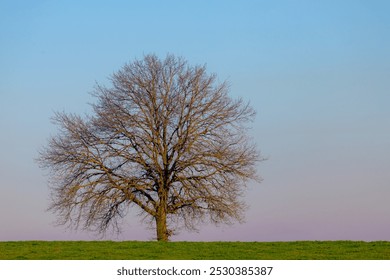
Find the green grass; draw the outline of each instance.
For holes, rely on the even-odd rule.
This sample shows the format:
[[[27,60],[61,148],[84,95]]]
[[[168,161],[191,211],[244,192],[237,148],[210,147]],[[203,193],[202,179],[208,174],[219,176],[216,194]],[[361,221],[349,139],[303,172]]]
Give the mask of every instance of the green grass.
[[[286,242],[167,242],[169,243],[127,241],[123,242],[105,241],[19,241],[17,242],[0,242],[0,260],[152,260],[156,259],[161,260],[165,259],[186,260],[230,260],[250,259],[257,260],[261,259],[268,260],[390,260],[390,242],[381,241],[373,242],[349,241],[308,241]]]

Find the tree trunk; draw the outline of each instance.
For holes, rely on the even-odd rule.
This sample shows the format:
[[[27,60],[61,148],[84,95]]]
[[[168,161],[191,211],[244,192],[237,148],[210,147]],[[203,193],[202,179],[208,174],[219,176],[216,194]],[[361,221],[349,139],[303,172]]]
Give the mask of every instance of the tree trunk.
[[[160,200],[159,205],[157,210],[156,221],[157,241],[169,241],[169,236],[167,228],[167,194],[165,191],[161,191],[160,193],[159,191],[159,196]]]
[[[167,228],[166,218],[166,213],[159,213],[157,217],[156,218],[156,225],[157,237],[157,241],[169,241],[169,238]]]

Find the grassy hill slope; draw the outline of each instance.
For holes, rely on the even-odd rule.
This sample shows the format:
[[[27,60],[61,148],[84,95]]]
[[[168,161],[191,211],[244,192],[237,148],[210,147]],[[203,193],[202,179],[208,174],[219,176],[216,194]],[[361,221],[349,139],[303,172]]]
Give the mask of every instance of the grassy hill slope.
[[[390,242],[381,241],[373,242],[349,241],[308,241],[286,242],[167,242],[169,243],[126,241],[122,242],[106,241],[18,241],[16,242],[0,242],[0,260],[117,260],[162,260],[166,259],[185,260],[238,260],[242,259],[286,260],[385,260],[390,260]]]

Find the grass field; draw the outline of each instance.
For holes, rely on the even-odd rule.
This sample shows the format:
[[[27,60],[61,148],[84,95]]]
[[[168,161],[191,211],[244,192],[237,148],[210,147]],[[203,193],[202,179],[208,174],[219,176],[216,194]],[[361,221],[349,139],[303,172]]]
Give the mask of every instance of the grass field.
[[[390,242],[381,241],[375,242],[345,241],[308,241],[286,242],[167,242],[169,243],[127,241],[123,242],[105,241],[19,241],[17,242],[0,242],[0,260],[155,260],[173,259],[178,260],[237,260],[251,259],[256,260],[260,259],[269,260],[390,260]]]

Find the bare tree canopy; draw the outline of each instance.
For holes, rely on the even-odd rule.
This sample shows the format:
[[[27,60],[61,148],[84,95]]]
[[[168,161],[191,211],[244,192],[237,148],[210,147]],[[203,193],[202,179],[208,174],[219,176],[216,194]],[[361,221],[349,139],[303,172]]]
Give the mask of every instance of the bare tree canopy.
[[[226,223],[242,219],[245,206],[241,198],[248,180],[259,180],[256,174],[255,165],[261,158],[254,144],[247,135],[248,124],[255,116],[254,110],[240,99],[229,98],[227,83],[217,83],[215,75],[208,75],[204,66],[189,66],[184,59],[169,55],[163,61],[154,55],[147,55],[143,59],[127,64],[111,77],[112,87],[97,86],[93,94],[98,100],[93,106],[93,115],[82,118],[74,114],[57,113],[53,119],[60,128],[59,134],[51,138],[48,144],[41,152],[38,160],[41,166],[50,170],[52,203],[50,209],[58,215],[60,223],[105,232],[109,227],[119,230],[118,222],[127,212],[130,206],[134,206],[155,225],[157,240],[166,241],[174,230],[182,226],[191,230],[200,222]]]

